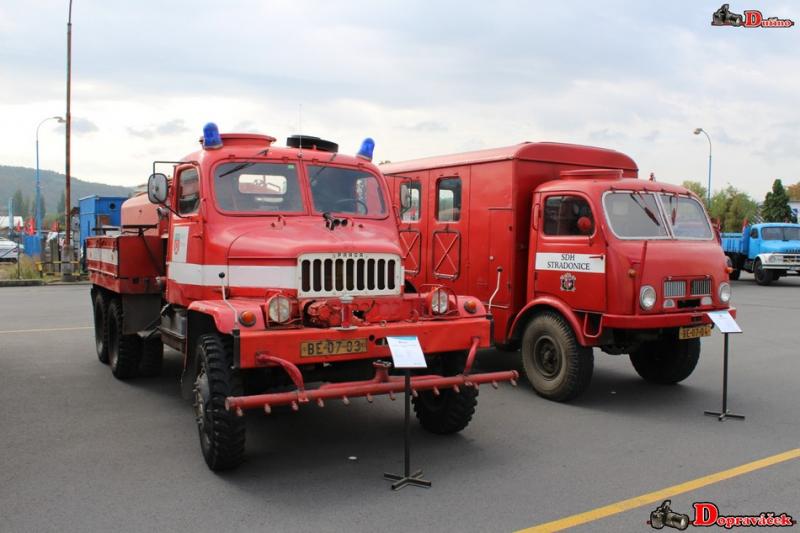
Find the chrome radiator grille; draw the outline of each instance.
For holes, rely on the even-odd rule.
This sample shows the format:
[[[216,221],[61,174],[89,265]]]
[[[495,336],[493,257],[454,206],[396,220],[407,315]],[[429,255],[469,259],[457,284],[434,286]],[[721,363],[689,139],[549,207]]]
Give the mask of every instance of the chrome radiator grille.
[[[677,281],[665,281],[663,287],[664,297],[669,298],[684,297],[686,294],[686,282],[682,280]]]
[[[711,279],[697,279],[691,281],[691,295],[694,296],[707,295],[711,295]]]
[[[298,296],[302,298],[307,297],[317,297],[351,295],[398,295],[403,281],[402,263],[399,256],[391,254],[375,254],[352,252],[305,254],[299,258]]]

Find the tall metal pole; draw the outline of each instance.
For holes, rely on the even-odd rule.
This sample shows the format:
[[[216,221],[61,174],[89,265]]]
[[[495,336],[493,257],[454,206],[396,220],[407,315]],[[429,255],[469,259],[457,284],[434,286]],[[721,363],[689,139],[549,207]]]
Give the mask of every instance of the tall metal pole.
[[[710,209],[711,197],[711,175],[712,167],[712,145],[710,137],[708,133],[702,128],[697,128],[693,131],[695,135],[699,135],[701,132],[705,135],[708,141],[709,145],[708,170],[708,177],[707,200],[707,204]]]
[[[71,198],[70,194],[71,176],[71,104],[71,25],[72,0],[69,0],[69,6],[67,32],[67,61],[66,108],[66,141],[65,172],[66,176],[65,199],[65,222],[66,222],[64,246],[62,252],[62,279],[65,281],[72,281],[72,264],[71,221]]]

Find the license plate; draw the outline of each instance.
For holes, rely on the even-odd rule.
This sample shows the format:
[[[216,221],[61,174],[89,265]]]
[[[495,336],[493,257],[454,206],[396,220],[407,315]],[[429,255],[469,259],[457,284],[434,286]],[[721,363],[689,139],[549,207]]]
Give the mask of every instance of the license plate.
[[[360,353],[367,352],[367,338],[356,338],[358,339],[340,340],[332,340],[310,341],[301,343],[301,357],[311,357]]]
[[[711,335],[712,326],[713,325],[709,324],[707,325],[684,327],[679,327],[679,339],[683,340],[709,336]]]

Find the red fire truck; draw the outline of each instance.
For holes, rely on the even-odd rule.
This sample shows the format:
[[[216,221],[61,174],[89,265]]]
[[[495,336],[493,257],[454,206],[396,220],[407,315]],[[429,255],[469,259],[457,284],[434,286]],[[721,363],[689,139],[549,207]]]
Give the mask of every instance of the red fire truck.
[[[731,292],[726,261],[701,203],[686,188],[638,179],[635,161],[620,152],[592,147],[553,143],[523,143],[515,146],[388,164],[381,167],[392,183],[394,198],[400,214],[406,277],[413,287],[436,283],[480,297],[494,317],[495,338],[500,348],[521,350],[524,371],[537,394],[562,402],[576,397],[589,386],[594,364],[592,347],[610,354],[629,354],[635,370],[647,381],[673,384],[690,376],[699,358],[701,337],[710,334],[711,324],[705,312],[728,308]]]
[[[213,471],[237,466],[243,458],[245,441],[244,410],[257,407],[267,412],[284,404],[296,410],[303,404],[366,397],[403,391],[404,382],[390,367],[387,337],[416,335],[428,359],[429,370],[412,378],[414,410],[423,427],[435,433],[453,433],[467,426],[475,410],[478,384],[515,380],[515,372],[470,373],[477,348],[490,345],[490,324],[484,306],[475,298],[461,296],[438,283],[405,292],[397,219],[390,206],[386,181],[371,161],[373,142],[367,138],[358,156],[340,154],[337,144],[310,136],[290,136],[287,147],[274,146],[274,137],[250,134],[220,134],[214,124],[205,127],[202,148],[179,161],[154,163],[147,194],[132,198],[123,204],[121,233],[115,237],[95,236],[87,240],[87,258],[91,277],[97,354],[119,380],[160,373],[164,343],[183,354],[182,390],[186,398],[193,398],[203,457]],[[172,166],[172,179],[155,171],[157,164]]]

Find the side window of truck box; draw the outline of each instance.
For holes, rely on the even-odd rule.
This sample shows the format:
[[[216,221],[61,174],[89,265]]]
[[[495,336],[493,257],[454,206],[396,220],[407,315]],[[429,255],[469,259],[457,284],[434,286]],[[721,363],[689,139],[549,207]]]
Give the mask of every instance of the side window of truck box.
[[[551,196],[547,198],[544,205],[543,223],[543,231],[545,235],[554,236],[588,236],[594,234],[594,218],[589,204],[584,198],[577,196],[565,196]]]
[[[458,222],[461,218],[461,196],[462,192],[461,179],[456,177],[451,178],[445,178],[438,181],[437,184],[436,219],[441,222]]]
[[[200,195],[199,184],[199,176],[196,169],[192,168],[181,170],[178,181],[179,185],[179,189],[178,214],[190,214],[196,212],[199,206]]]
[[[400,189],[400,208],[401,220],[404,222],[414,222],[419,220],[421,216],[421,207],[420,203],[421,193],[421,185],[419,181],[401,182]]]

